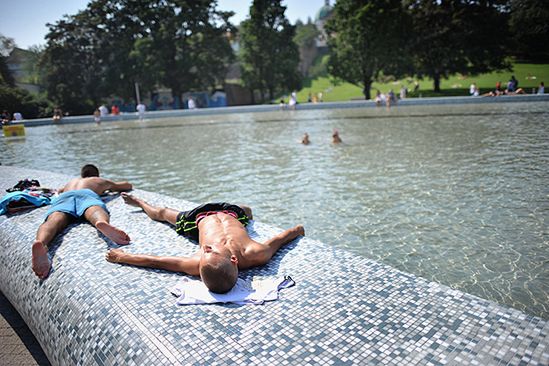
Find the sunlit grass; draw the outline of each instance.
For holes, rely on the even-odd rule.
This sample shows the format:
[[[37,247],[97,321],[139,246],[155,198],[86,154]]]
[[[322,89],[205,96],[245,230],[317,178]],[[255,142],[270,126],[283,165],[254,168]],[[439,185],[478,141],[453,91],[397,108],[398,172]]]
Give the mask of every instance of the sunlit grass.
[[[501,81],[503,88],[513,74],[519,82],[519,87],[523,88],[527,93],[531,93],[533,88],[538,88],[540,81],[549,82],[549,64],[522,64],[518,63],[513,65],[513,71],[496,72],[474,76],[457,75],[445,80],[441,80],[441,93],[433,93],[433,81],[429,79],[418,80],[420,86],[418,92],[409,94],[410,97],[419,96],[427,97],[436,96],[469,96],[469,87],[473,82],[480,88],[480,92],[484,93],[495,89],[496,82]],[[361,88],[348,83],[335,84],[328,76],[305,81],[305,87],[298,92],[298,102],[307,102],[309,93],[316,95],[322,91],[322,98],[324,102],[337,101],[345,101],[364,98]],[[391,88],[397,95],[403,85],[408,87],[409,91],[414,90],[414,83],[411,78],[382,84],[374,83],[370,94],[374,96],[377,89],[386,94]]]

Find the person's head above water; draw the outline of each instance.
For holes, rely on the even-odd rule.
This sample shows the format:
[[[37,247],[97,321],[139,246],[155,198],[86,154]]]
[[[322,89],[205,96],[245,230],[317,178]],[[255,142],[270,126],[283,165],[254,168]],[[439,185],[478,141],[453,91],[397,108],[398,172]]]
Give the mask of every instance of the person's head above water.
[[[99,172],[98,168],[94,165],[90,164],[85,164],[81,169],[81,176],[82,178],[93,177],[99,177]]]
[[[200,267],[199,265],[200,276],[207,288],[212,292],[221,294],[229,292],[234,286],[238,277],[238,259],[231,253],[229,249],[223,246],[211,246],[207,245],[203,247],[203,251],[200,260]]]

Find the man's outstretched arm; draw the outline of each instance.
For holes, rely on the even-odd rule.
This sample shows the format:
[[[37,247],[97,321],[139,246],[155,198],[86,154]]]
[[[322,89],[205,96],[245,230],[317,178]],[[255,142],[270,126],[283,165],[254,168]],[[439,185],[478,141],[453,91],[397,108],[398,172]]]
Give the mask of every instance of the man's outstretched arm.
[[[133,189],[133,188],[132,184],[126,181],[116,182],[108,180],[105,179],[105,190],[108,190],[118,192],[128,191]]]
[[[113,263],[121,263],[143,267],[161,269],[176,272],[182,272],[191,275],[199,276],[199,264],[200,258],[199,256],[185,257],[165,257],[141,254],[134,254],[125,252],[121,249],[112,249],[107,252],[106,256],[106,260]]]
[[[284,245],[290,242],[299,236],[304,236],[305,234],[304,229],[302,225],[298,225],[293,228],[287,230],[266,241],[263,245],[260,245],[255,248],[260,249],[254,254],[258,262],[254,265],[261,265],[267,263],[278,250]]]

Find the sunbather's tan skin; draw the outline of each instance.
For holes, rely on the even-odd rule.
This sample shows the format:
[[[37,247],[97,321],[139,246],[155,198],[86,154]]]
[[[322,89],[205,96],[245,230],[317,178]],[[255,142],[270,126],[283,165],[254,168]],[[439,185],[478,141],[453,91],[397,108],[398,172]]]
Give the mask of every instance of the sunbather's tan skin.
[[[39,227],[35,240],[32,247],[32,269],[39,278],[43,279],[47,277],[51,268],[51,264],[48,255],[48,246],[58,233],[68,226],[73,219],[71,215],[63,212],[57,211],[48,216],[47,220]],[[122,245],[128,244],[130,240],[129,236],[123,231],[110,224],[110,216],[101,206],[90,206],[84,213],[84,218],[88,221],[107,237],[116,243]],[[132,185],[127,182],[115,182],[96,176],[88,176],[90,177],[77,178],[73,179],[58,191],[60,193],[74,190],[89,189],[100,195],[108,190],[113,191],[126,191],[132,189]]]
[[[266,264],[279,248],[301,235],[305,235],[303,226],[299,225],[285,231],[262,244],[251,239],[243,225],[236,219],[230,215],[219,212],[213,215],[208,216],[201,220],[198,225],[200,249],[191,257],[167,257],[127,253],[120,249],[113,249],[107,252],[106,257],[109,262],[130,264],[137,266],[155,268],[199,276],[200,265],[211,257],[218,256],[230,257],[232,263],[240,269],[245,269]],[[168,208],[154,207],[142,200],[124,193],[122,195],[126,203],[143,209],[150,218],[157,221],[165,221],[175,226],[179,211]],[[252,218],[251,210],[248,206],[238,205],[244,209],[248,217]]]

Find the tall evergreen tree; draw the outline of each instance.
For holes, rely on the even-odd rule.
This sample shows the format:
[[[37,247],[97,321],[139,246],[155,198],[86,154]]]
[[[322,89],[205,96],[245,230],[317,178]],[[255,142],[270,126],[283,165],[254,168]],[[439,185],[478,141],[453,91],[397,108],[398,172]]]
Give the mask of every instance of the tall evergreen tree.
[[[333,76],[358,86],[362,88],[366,99],[370,99],[371,84],[383,74],[402,75],[406,70],[407,49],[404,38],[408,31],[408,18],[400,0],[381,0],[368,2],[361,0],[338,0],[335,5],[333,17],[329,20],[326,28],[328,35],[328,44],[330,51],[330,58],[328,66],[329,73]]]
[[[301,86],[301,79],[298,71],[299,55],[297,46],[293,40],[295,33],[295,26],[291,25],[284,14],[286,7],[281,4],[281,0],[254,0],[250,8],[250,17],[241,24],[241,52],[242,76],[245,86],[253,91],[258,90],[264,102],[267,91],[271,101],[277,91],[287,91],[297,89]]]

